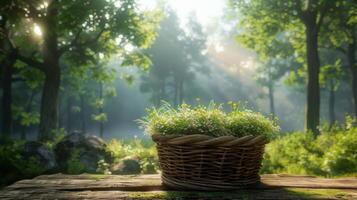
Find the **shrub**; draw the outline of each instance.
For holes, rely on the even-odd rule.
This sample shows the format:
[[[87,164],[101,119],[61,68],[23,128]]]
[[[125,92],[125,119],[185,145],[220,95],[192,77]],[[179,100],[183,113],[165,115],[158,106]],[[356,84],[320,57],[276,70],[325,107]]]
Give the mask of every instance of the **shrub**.
[[[15,140],[7,144],[0,147],[0,154],[2,167],[3,166],[13,167],[25,177],[32,177],[40,174],[46,171],[46,170],[42,165],[38,159],[39,158],[33,157],[35,156],[26,157],[21,153],[23,153],[24,145],[24,141],[19,140]]]
[[[266,146],[262,170],[261,168],[261,173],[279,173],[302,174],[313,174],[322,175],[321,168],[321,157],[318,155],[320,154],[316,147],[314,143],[314,137],[312,133],[296,132],[298,133],[292,133],[275,140],[271,142]]]
[[[331,145],[331,147],[327,149],[324,155],[322,164],[323,168],[328,174],[333,175],[340,175],[348,173],[357,173],[357,128],[352,128],[346,132],[342,132],[335,133],[337,134],[332,137],[336,138],[335,143]]]
[[[137,139],[122,141],[115,139],[111,139],[108,143],[106,150],[108,152],[114,157],[114,163],[118,163],[123,159],[128,157],[135,158],[139,161],[141,169],[143,174],[158,173],[158,159],[156,151],[154,144],[151,140],[145,139]]]
[[[30,157],[24,157],[22,153],[23,153],[25,141],[21,140],[14,140],[8,139],[5,141],[1,141],[3,142],[0,146],[0,176],[1,178],[0,183],[0,187],[11,183],[17,180],[24,178],[31,178],[41,174],[47,170],[42,166],[40,162],[37,158],[32,156]]]
[[[111,173],[109,169],[110,165],[103,160],[99,160],[97,164],[98,164],[98,166],[96,170],[96,172],[101,174],[110,175]]]
[[[276,139],[267,145],[264,157],[261,173],[280,173],[301,174],[305,174],[325,176],[338,176],[357,173],[357,128],[347,124],[343,127],[334,126],[329,130],[322,130],[321,134],[316,137],[314,137],[312,133],[299,132],[291,133]]]
[[[117,139],[112,139],[107,143],[106,150],[114,159],[114,162],[116,162],[120,160],[120,159],[125,157],[127,153],[127,150],[123,142]]]
[[[201,105],[195,107],[185,104],[181,105],[176,109],[166,103],[161,106],[162,107],[149,109],[147,117],[139,121],[149,134],[177,135],[203,134],[215,137],[229,135],[240,137],[247,135],[264,135],[269,138],[279,131],[279,127],[272,121],[260,114],[249,110],[240,110],[234,105],[229,113],[224,112],[222,106],[211,102],[208,107]]]
[[[24,157],[20,155],[17,155],[13,157],[11,161],[14,166],[26,177],[31,177],[39,175],[45,172],[46,170],[47,169],[43,167],[41,163],[36,157],[32,156],[28,158],[24,158]]]
[[[67,173],[70,174],[77,174],[84,173],[86,169],[86,167],[80,160],[80,151],[78,148],[71,153],[70,159],[67,162]]]

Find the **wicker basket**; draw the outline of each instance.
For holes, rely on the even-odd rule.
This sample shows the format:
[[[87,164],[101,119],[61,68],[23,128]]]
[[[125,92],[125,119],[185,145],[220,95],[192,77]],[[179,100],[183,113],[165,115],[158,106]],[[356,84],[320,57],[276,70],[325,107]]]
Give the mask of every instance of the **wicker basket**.
[[[264,152],[264,147],[267,142],[263,136],[246,136],[239,138],[231,136],[212,137],[204,135],[172,136],[165,136],[156,134],[151,137],[157,144],[158,153],[160,166],[162,170],[162,178],[163,184],[169,187],[177,189],[214,190],[231,190],[245,187],[249,185],[259,183],[260,177],[258,173],[261,166],[262,157]]]

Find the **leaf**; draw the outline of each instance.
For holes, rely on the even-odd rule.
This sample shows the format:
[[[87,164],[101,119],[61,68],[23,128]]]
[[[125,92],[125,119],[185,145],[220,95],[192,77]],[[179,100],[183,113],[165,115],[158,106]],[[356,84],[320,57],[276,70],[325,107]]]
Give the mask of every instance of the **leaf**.
[[[129,54],[125,56],[125,57],[122,63],[122,66],[135,66],[140,68],[141,70],[146,71],[148,70],[152,63],[150,59],[144,54],[138,51],[136,51],[134,52]]]
[[[92,118],[94,121],[101,122],[103,123],[109,121],[107,119],[107,115],[105,113],[101,113],[99,114],[95,114],[97,115],[93,114],[92,117]]]

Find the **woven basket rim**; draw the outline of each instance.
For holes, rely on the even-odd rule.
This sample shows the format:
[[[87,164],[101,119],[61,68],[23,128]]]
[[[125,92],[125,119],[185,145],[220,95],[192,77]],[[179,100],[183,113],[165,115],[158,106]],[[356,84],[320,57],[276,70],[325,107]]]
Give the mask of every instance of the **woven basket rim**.
[[[171,135],[153,134],[151,137],[155,143],[163,145],[180,145],[201,146],[205,146],[224,147],[247,146],[264,145],[268,143],[268,141],[266,137],[262,135],[257,136],[249,135],[241,137],[229,136],[222,136],[216,137],[200,134],[180,135]]]

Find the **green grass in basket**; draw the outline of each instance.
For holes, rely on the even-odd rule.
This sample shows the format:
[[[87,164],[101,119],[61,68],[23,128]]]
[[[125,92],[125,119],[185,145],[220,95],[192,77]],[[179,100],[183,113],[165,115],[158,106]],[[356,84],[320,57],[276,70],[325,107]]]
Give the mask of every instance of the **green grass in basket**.
[[[250,135],[258,136],[259,135],[263,135],[269,138],[279,131],[279,127],[273,122],[259,113],[248,110],[242,110],[238,109],[237,104],[230,104],[232,108],[230,112],[224,112],[221,105],[211,103],[207,106],[200,105],[195,107],[185,104],[178,106],[178,108],[174,108],[167,103],[163,103],[159,108],[154,108],[148,109],[148,113],[146,117],[139,121],[145,129],[147,133],[151,134],[174,135],[179,135],[202,134],[216,137],[219,136],[229,135],[239,137]]]

